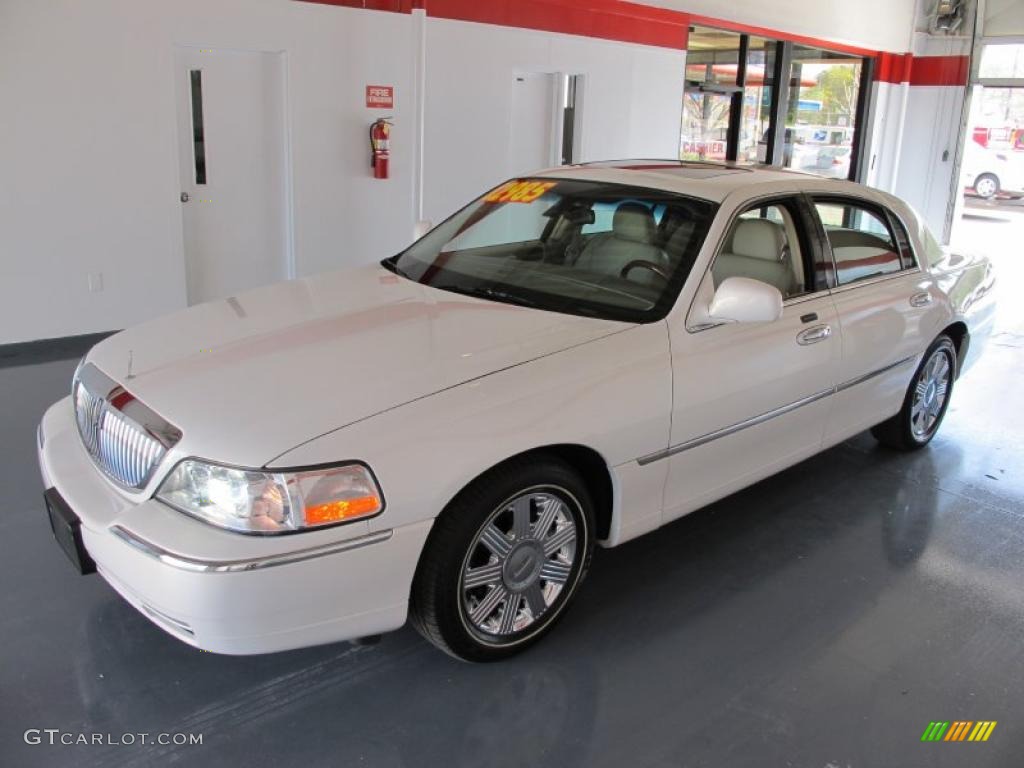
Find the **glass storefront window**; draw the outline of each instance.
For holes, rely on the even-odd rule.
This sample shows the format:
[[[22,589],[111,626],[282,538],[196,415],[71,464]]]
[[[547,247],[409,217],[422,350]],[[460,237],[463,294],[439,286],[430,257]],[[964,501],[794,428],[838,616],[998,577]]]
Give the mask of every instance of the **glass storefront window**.
[[[718,161],[726,161],[726,146],[731,104],[731,96],[719,93],[694,91],[687,91],[684,96],[683,117],[681,136],[680,159],[684,160],[699,161],[711,160]]]
[[[985,46],[983,50],[978,74],[980,78],[998,78],[1002,79],[1015,78],[1024,78],[1024,45],[1016,44],[991,44]]]
[[[855,157],[856,126],[864,60],[859,57],[745,34],[696,26],[690,28],[685,70],[685,83],[679,155],[682,160],[735,160],[742,163],[770,163],[831,177],[850,178]],[[789,85],[777,83],[780,55],[789,68]],[[783,127],[773,130],[776,119]]]
[[[783,158],[783,166],[830,177],[849,178],[852,158],[862,62],[860,58],[794,45],[790,76],[788,106],[786,118]]]
[[[685,72],[686,82],[681,130],[680,159],[695,161],[723,161],[727,159],[727,145],[732,105],[732,95],[727,89],[736,90],[740,42],[740,34],[720,30],[693,27],[690,32]]]
[[[777,42],[763,38],[751,36],[748,43],[746,81],[743,93],[742,111],[737,160],[741,162],[757,163],[766,161],[768,135],[771,117],[772,90],[774,85],[774,73]]]
[[[712,83],[726,85],[735,85],[737,80],[738,55],[740,44],[740,34],[721,30],[698,27],[692,27],[688,41],[685,78],[689,83]]]

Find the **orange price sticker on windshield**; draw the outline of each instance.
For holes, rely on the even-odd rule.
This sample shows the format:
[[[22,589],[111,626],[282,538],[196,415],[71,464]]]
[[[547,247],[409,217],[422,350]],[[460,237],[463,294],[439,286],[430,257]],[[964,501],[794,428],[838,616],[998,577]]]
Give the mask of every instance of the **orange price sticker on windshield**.
[[[521,181],[517,180],[505,183],[494,190],[485,197],[484,201],[488,203],[531,203],[539,198],[556,185],[554,181],[545,182],[539,181]]]

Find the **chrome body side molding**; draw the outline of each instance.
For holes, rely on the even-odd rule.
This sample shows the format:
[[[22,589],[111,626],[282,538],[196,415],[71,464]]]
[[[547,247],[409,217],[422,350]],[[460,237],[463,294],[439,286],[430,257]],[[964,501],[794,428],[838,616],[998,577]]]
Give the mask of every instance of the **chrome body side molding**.
[[[915,360],[918,356],[914,355],[902,359],[866,374],[860,376],[826,390],[818,392],[759,415],[667,448],[638,458],[637,463],[642,466],[667,458],[682,452],[708,443],[714,440],[731,435],[748,428],[758,425],[855,386]]]

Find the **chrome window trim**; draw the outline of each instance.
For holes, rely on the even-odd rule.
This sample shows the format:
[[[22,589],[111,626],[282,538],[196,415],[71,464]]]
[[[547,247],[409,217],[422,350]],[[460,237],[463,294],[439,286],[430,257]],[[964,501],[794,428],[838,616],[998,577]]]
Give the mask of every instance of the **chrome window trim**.
[[[393,535],[393,529],[386,530],[343,541],[278,554],[231,560],[219,560],[189,557],[172,552],[151,542],[119,525],[115,525],[110,528],[111,533],[133,548],[162,563],[186,571],[201,573],[221,573],[242,572],[295,563],[365,547],[389,540]]]
[[[832,289],[831,292],[833,295],[843,293],[855,289],[909,276],[921,273],[921,268],[916,267],[900,270],[900,271],[854,281]]]
[[[763,423],[848,389],[915,360],[918,356],[912,355],[842,383],[750,418],[641,457],[636,459],[637,463],[642,466],[664,459]]]

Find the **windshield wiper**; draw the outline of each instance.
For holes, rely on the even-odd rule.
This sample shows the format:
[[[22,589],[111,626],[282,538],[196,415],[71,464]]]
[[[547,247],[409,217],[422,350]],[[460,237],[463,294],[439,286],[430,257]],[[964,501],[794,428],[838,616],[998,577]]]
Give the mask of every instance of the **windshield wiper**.
[[[458,286],[436,286],[440,289],[474,297],[487,299],[499,302],[513,304],[526,307],[537,308],[537,303],[519,295],[509,293],[499,289],[484,286],[469,288]]]

